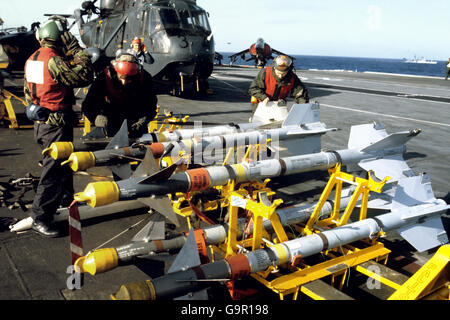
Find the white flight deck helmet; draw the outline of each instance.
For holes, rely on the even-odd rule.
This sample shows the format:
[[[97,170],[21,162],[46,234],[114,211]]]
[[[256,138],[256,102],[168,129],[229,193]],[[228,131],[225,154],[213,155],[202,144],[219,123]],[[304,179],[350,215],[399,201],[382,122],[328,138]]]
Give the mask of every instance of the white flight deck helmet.
[[[292,59],[289,57],[285,55],[279,55],[274,59],[275,67],[278,71],[285,72],[287,72],[291,70],[293,66],[292,63]]]

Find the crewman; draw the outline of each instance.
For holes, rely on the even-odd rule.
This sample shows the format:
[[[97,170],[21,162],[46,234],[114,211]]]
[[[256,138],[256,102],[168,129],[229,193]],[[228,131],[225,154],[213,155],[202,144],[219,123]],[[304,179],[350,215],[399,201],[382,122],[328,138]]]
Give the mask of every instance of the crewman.
[[[143,65],[143,63],[147,63],[150,64],[154,63],[154,58],[151,56],[146,47],[145,44],[142,43],[140,38],[138,37],[134,37],[132,41],[131,46],[140,64]]]
[[[129,135],[131,137],[138,137],[148,132],[148,123],[156,116],[157,98],[152,89],[151,77],[149,73],[139,66],[139,63],[134,55],[127,51],[122,50],[118,50],[115,59],[97,77],[91,86],[82,105],[82,111],[91,123],[94,123],[96,127],[103,127],[107,136],[113,137],[120,128],[124,120],[127,119]]]
[[[448,77],[450,73],[450,58],[449,58],[447,63],[446,66],[446,75],[445,80],[448,80]]]
[[[27,103],[26,113],[29,119],[34,121],[34,136],[41,149],[48,148],[53,142],[62,141],[73,141],[73,129],[77,119],[72,107],[75,103],[74,88],[88,86],[93,80],[93,67],[88,54],[83,51],[75,37],[68,31],[66,18],[58,16],[51,16],[42,27],[36,30],[36,37],[40,44],[40,48],[29,57],[25,65],[25,75],[24,92]],[[68,206],[73,200],[73,179],[71,169],[61,165],[60,161],[55,160],[49,155],[44,155],[42,162],[42,171],[32,206],[31,215],[34,219],[32,229],[41,235],[48,237],[57,237],[61,235],[61,231],[52,223],[53,217],[59,206]]]
[[[300,104],[309,102],[308,91],[301,81],[293,71],[293,63],[291,58],[285,55],[279,55],[274,59],[273,63],[269,66],[260,70],[256,77],[251,84],[249,90],[249,94],[260,102],[266,104],[270,101],[277,101],[279,106],[287,104],[285,99],[290,95],[294,100],[294,102]]]

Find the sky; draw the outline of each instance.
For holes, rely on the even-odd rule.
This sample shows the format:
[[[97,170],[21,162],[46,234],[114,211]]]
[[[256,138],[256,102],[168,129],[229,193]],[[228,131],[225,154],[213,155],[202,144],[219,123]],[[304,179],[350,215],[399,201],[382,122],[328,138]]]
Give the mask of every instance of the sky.
[[[288,54],[386,58],[413,58],[414,56],[437,60],[447,60],[450,56],[450,44],[448,31],[450,31],[450,0],[284,0],[197,0],[197,4],[209,12],[210,24],[213,30],[217,52],[235,52],[247,49],[260,37],[273,48]],[[1,8],[0,17],[5,21],[4,28],[25,25],[28,29],[33,21],[45,21],[44,13],[72,13],[74,9],[81,6],[82,0],[42,0],[38,1],[22,0],[0,0]]]

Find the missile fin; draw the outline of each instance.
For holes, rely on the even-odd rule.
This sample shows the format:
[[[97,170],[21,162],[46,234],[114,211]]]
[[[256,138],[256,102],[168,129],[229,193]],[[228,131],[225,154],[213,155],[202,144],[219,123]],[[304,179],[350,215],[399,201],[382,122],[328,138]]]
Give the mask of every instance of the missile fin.
[[[321,148],[321,137],[318,135],[312,136],[302,138],[282,140],[281,142],[284,147],[286,147],[293,156],[298,155],[312,154],[320,152]]]
[[[126,164],[119,164],[108,166],[109,169],[117,176],[122,180],[127,179],[131,177],[132,173],[131,167],[129,163],[124,163]]]
[[[446,232],[443,226],[442,221],[440,216],[436,216],[426,220],[422,223],[408,226],[401,228],[397,230],[399,234],[419,252],[422,252],[436,247],[444,244],[449,242],[448,237]]]
[[[139,198],[139,201],[145,204],[151,208],[158,212],[167,218],[167,219],[178,227],[180,226],[177,215],[174,211],[170,200],[166,195],[165,197],[159,198],[150,198],[152,197],[144,198]]]
[[[133,237],[131,241],[136,242],[147,242],[153,240],[161,240],[165,238],[165,223],[164,216],[157,212],[156,212],[150,217],[150,221]]]
[[[411,169],[403,158],[399,153],[398,155],[387,156],[379,159],[374,159],[359,161],[358,166],[367,171],[373,171],[376,177],[383,179],[388,176],[392,178],[392,181],[397,181],[406,177],[410,177],[414,175]]]
[[[150,149],[148,149],[143,160],[133,173],[132,176],[134,178],[141,177],[145,177],[152,174],[156,172],[158,172],[158,167],[156,161],[153,156],[153,154]]]
[[[174,172],[179,164],[178,162],[177,162],[159,171],[147,176],[138,182],[143,184],[156,182],[157,181],[166,180],[170,178],[170,177]]]
[[[407,207],[411,207],[417,205],[432,202],[436,200],[434,193],[432,189],[430,177],[426,173],[421,175],[415,176],[399,180],[394,197],[392,201],[392,211],[403,210]]]
[[[279,121],[283,121],[286,119],[288,112],[286,106],[279,107],[276,102],[270,102],[265,105],[263,103],[259,103],[254,113],[253,114],[251,122],[260,122],[263,124],[268,124]]]
[[[201,262],[196,242],[194,233],[194,229],[191,227],[189,234],[183,247],[178,254],[168,271],[168,273],[172,273],[201,265]]]
[[[112,149],[124,147],[129,145],[127,119],[125,119],[122,124],[119,130],[109,143],[105,148],[106,149]]]
[[[298,126],[305,123],[311,123],[320,121],[319,112],[319,104],[317,103],[314,104],[308,103],[306,104],[293,104],[282,125],[282,127],[294,126]]]
[[[348,149],[361,148],[366,147],[366,146],[376,142],[387,136],[387,132],[381,123],[375,122],[376,123],[370,124],[355,125],[351,127],[348,144]]]
[[[403,145],[413,137],[414,137],[422,131],[419,129],[415,129],[415,130],[399,132],[391,134],[365,147],[360,150],[363,152],[368,152],[390,148],[399,147]]]
[[[425,174],[421,175],[415,176],[399,180],[394,197],[392,201],[392,212],[398,212],[402,215],[402,219],[406,221],[410,220],[415,222],[419,220],[419,223],[410,224],[397,230],[400,235],[414,247],[417,251],[422,252],[443,244],[448,243],[448,237],[442,223],[441,217],[435,213],[447,210],[449,206],[442,200],[437,200],[434,195],[431,185],[430,177]]]

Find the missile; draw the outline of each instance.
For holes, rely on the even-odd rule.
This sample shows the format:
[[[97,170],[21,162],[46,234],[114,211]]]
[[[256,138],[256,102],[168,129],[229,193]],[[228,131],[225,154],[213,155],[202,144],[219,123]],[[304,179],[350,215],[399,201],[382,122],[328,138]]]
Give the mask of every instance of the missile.
[[[294,263],[297,257],[304,258],[347,244],[364,239],[378,237],[381,232],[397,231],[404,238],[420,251],[424,251],[448,242],[448,237],[443,227],[440,215],[450,208],[445,201],[435,198],[427,174],[399,179],[398,184],[390,212],[365,219],[328,230],[276,244],[271,246],[242,254],[237,254],[215,262],[202,265],[193,266],[150,280],[122,285],[116,294],[111,295],[113,299],[171,299],[209,287],[211,281],[215,279],[236,280],[251,274],[266,270],[269,266],[277,266],[287,263]]]
[[[156,226],[154,221],[150,221],[148,225],[138,232],[131,242],[127,244],[113,248],[106,248],[95,250],[80,258],[76,263],[82,273],[87,272],[94,275],[111,270],[121,265],[126,265],[132,262],[134,258],[141,256],[152,255],[174,249],[180,249],[186,242],[187,235],[183,234],[165,240],[161,234],[159,237],[154,235],[155,230],[164,230],[164,225]],[[310,204],[303,204],[302,203],[283,208],[275,211],[283,227],[306,222],[309,218],[314,210],[316,203]],[[202,242],[201,248],[211,245],[218,245],[226,241],[229,227],[228,223],[209,226],[195,230],[197,242]],[[326,218],[333,210],[333,205],[332,201],[326,201],[319,215],[322,219]],[[350,201],[352,195],[349,191],[354,188],[348,188],[342,192],[346,195],[340,199],[340,210],[344,209]],[[246,219],[240,218],[237,223],[238,229],[238,237],[241,237],[246,227]],[[274,232],[271,222],[265,219],[263,222],[263,226],[267,232],[272,233]],[[160,238],[154,240],[148,241],[154,238]]]
[[[103,128],[95,128],[81,139],[73,142],[57,142],[53,143],[47,148],[42,151],[43,155],[48,154],[54,159],[68,159],[73,152],[102,150],[109,145],[112,148],[119,148],[127,146],[133,143],[149,144],[159,142],[179,141],[196,137],[201,137],[230,134],[250,131],[266,127],[279,126],[284,121],[288,114],[286,107],[278,107],[275,103],[268,106],[260,104],[257,109],[259,116],[254,118],[251,123],[241,123],[237,124],[231,123],[229,125],[206,127],[201,127],[190,129],[181,129],[145,134],[141,137],[136,139],[123,141],[121,143],[113,142],[114,139],[106,138]],[[123,123],[121,129],[125,126]]]
[[[351,148],[335,151],[325,151],[318,153],[288,157],[277,159],[269,159],[249,163],[245,162],[229,165],[192,169],[182,172],[172,174],[176,168],[175,164],[157,173],[149,174],[141,169],[137,175],[136,171],[131,178],[114,182],[109,181],[89,183],[83,192],[75,194],[74,199],[80,202],[86,202],[93,207],[107,204],[117,201],[151,197],[161,197],[178,192],[202,191],[215,186],[226,185],[230,180],[234,180],[238,183],[305,172],[316,170],[325,170],[333,167],[338,163],[345,165],[357,165],[367,171],[372,170],[377,178],[389,176],[395,181],[407,175],[414,175],[401,156],[406,149],[405,143],[410,139],[420,133],[419,129],[400,132],[388,135],[382,124],[376,123],[352,126],[349,141]],[[149,162],[155,161],[151,157],[151,153],[148,152],[140,166],[149,166]]]
[[[193,155],[190,163],[213,164],[219,160],[223,162],[223,152],[219,152],[233,147],[246,146],[252,144],[264,144],[270,138],[273,149],[278,149],[278,141],[283,141],[292,154],[303,154],[319,152],[321,148],[320,135],[330,131],[338,130],[335,128],[329,129],[319,121],[319,104],[294,104],[280,128],[261,130],[257,130],[232,134],[211,136],[200,138],[193,138],[170,142],[155,142],[147,146],[152,152],[154,158],[159,158],[163,155],[169,155],[175,160],[182,150],[185,155]],[[62,165],[68,164],[74,171],[85,170],[94,166],[125,164],[131,159],[144,159],[147,148],[140,143],[136,147],[130,146],[118,147],[114,140],[112,145],[108,145],[107,149],[91,152],[75,152],[71,154],[68,160],[64,161]],[[118,134],[126,135],[126,131],[121,130]],[[123,179],[130,177],[117,174]],[[122,141],[127,141],[127,137],[123,137]],[[114,168],[110,168],[114,173]]]

